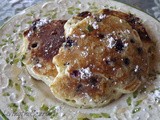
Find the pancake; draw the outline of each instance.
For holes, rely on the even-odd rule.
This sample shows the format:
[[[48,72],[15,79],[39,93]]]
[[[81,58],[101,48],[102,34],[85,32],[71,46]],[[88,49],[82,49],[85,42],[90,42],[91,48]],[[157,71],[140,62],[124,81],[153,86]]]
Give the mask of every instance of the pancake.
[[[48,85],[50,85],[53,81],[57,74],[57,71],[54,64],[52,62],[53,57],[57,54],[59,49],[64,41],[65,41],[64,34],[64,25],[66,21],[64,20],[56,20],[50,21],[46,19],[37,19],[39,20],[35,20],[30,28],[24,32],[24,39],[23,44],[21,48],[21,53],[25,55],[25,59],[23,61],[24,65],[25,63],[26,68],[30,74],[30,75],[36,79],[41,80],[47,84]]]
[[[134,15],[130,14],[123,13],[119,11],[114,11],[105,9],[96,13],[84,12],[68,20],[64,26],[65,30],[65,36],[66,40],[62,47],[59,49],[59,53],[53,58],[53,62],[56,66],[58,73],[53,82],[50,88],[55,96],[55,97],[68,104],[73,106],[80,107],[99,107],[105,105],[114,100],[119,98],[123,94],[127,93],[131,93],[138,89],[147,79],[149,74],[150,66],[150,57],[153,53],[151,52],[154,42],[150,38],[147,33],[139,18],[135,17]]]

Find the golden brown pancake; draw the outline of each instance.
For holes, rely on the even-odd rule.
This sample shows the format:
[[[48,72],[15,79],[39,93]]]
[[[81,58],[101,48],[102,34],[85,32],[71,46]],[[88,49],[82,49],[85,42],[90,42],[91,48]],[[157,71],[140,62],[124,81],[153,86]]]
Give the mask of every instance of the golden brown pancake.
[[[31,75],[32,76],[37,79],[42,80],[48,85],[53,81],[57,74],[57,71],[54,64],[52,62],[53,57],[57,54],[59,49],[64,41],[65,41],[64,34],[64,25],[66,21],[64,20],[56,20],[50,21],[46,19],[37,19],[39,20],[35,20],[29,30],[25,31],[24,33],[24,37],[23,48],[21,52],[24,54],[26,54],[25,58],[24,63],[25,64],[27,69]]]
[[[51,90],[56,97],[62,101],[73,106],[96,107],[104,105],[110,102],[115,99],[118,99],[122,94],[134,92],[142,83],[146,81],[149,73],[150,55],[150,49],[153,45],[153,41],[149,37],[139,18],[138,18],[131,14],[128,14],[117,11],[113,11],[106,9],[100,11],[97,13],[84,12],[68,20],[64,27],[66,40],[64,45],[60,49],[58,54],[53,58],[53,62],[56,66],[58,73],[51,86]]]

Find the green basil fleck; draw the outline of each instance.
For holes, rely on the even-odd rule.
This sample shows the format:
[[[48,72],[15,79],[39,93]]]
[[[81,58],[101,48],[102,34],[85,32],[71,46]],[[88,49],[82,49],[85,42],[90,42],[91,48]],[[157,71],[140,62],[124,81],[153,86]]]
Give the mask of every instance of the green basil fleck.
[[[27,111],[28,111],[29,107],[28,105],[24,105],[24,110]]]
[[[80,10],[80,8],[76,8],[72,6],[73,7],[69,7],[68,10],[68,14],[73,15],[74,13],[78,13]]]
[[[6,43],[2,43],[1,45],[0,43],[0,47],[2,47],[6,45]]]
[[[11,34],[6,34],[6,37],[11,37]]]
[[[8,106],[14,111],[12,112],[17,112],[18,107],[19,106],[14,103],[10,103]]]
[[[77,118],[77,120],[91,120],[88,118]]]
[[[19,38],[22,39],[23,39],[23,34],[21,33],[19,33]]]
[[[32,88],[28,86],[24,86],[24,88],[30,92],[32,92]]]
[[[111,118],[109,114],[107,113],[101,113],[101,115],[105,118]]]
[[[32,24],[32,21],[28,21],[27,24],[30,24],[28,25]]]
[[[7,64],[11,61],[10,60],[9,58],[6,58],[6,62]]]
[[[29,100],[34,101],[35,100],[34,97],[28,94],[26,94],[29,99]]]
[[[14,56],[13,53],[10,53],[9,56],[12,60]]]
[[[26,111],[28,111],[29,107],[26,103],[27,102],[22,101],[23,109]]]
[[[51,119],[52,118],[53,118],[59,114],[56,112],[56,109],[54,105],[53,107],[49,108],[47,112]]]
[[[19,62],[19,59],[17,58],[13,60],[13,63],[16,64]]]
[[[15,27],[20,27],[20,25],[18,24],[16,24]]]
[[[93,118],[102,118],[102,115],[97,113],[92,113],[89,115]]]
[[[128,105],[129,106],[130,106],[132,101],[131,97],[128,97],[126,101]]]
[[[132,111],[133,114],[138,112],[142,109],[140,107],[138,108],[134,108]]]
[[[16,33],[18,31],[14,29],[13,32],[14,33]]]
[[[140,100],[136,101],[135,107],[136,106],[137,106],[141,104],[143,100]]]
[[[49,109],[47,105],[43,104],[40,109],[40,110],[44,111],[48,111],[48,109]]]
[[[133,98],[136,98],[138,95],[138,91],[135,91],[133,94]]]
[[[29,13],[25,15],[29,16],[33,16],[33,14]]]
[[[21,89],[20,84],[16,83],[15,82],[15,87],[17,91],[20,91]]]
[[[13,82],[10,78],[9,81],[8,87],[9,85],[9,87],[13,87]]]
[[[3,93],[3,96],[9,96],[11,95],[7,92]]]

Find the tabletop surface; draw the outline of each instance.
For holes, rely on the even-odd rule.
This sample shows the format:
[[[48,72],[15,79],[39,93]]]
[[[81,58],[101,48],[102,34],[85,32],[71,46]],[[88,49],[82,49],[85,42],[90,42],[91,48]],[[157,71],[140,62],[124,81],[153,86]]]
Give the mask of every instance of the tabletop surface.
[[[37,3],[37,2],[46,1],[44,0],[0,0],[1,1],[0,8],[0,26],[11,17],[20,12],[24,9],[28,7]],[[144,11],[148,13],[152,16],[160,20],[160,0],[116,0],[118,1],[126,3]]]
[[[26,8],[37,3],[37,2],[46,1],[44,0],[0,0],[0,26],[4,24],[3,23],[16,14],[20,12]],[[116,0],[118,1],[126,3],[139,9],[141,9],[141,10],[146,12],[157,19],[160,20],[160,0]],[[0,119],[1,120],[1,117]]]

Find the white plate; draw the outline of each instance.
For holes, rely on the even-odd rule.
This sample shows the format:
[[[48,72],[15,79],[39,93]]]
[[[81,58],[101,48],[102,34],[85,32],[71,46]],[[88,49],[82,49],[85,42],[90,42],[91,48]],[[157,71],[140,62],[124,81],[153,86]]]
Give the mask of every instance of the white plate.
[[[1,27],[0,32],[0,100],[0,108],[7,117],[13,120],[16,119],[20,119],[31,120],[35,118],[39,120],[44,120],[51,119],[51,115],[47,115],[44,111],[40,110],[40,107],[44,104],[50,108],[56,106],[52,113],[54,115],[53,119],[62,120],[75,120],[79,118],[86,117],[90,119],[95,119],[128,120],[159,120],[160,116],[160,108],[158,104],[155,100],[155,98],[159,99],[160,103],[160,90],[155,90],[152,94],[151,90],[159,87],[160,83],[159,80],[160,78],[157,74],[157,79],[152,86],[147,86],[147,92],[139,94],[135,99],[132,94],[125,95],[118,100],[106,106],[101,108],[87,109],[74,108],[62,103],[56,99],[54,97],[47,86],[43,83],[41,81],[33,80],[30,76],[25,69],[25,67],[21,67],[20,63],[11,65],[6,62],[18,61],[13,57],[17,54],[17,50],[22,42],[22,32],[30,26],[31,21],[37,18],[41,18],[46,17],[53,19],[69,19],[72,15],[82,11],[89,10],[93,11],[99,9],[107,8],[119,10],[129,13],[130,12],[141,18],[145,27],[150,35],[151,39],[156,40],[158,46],[160,41],[160,24],[157,20],[145,13],[125,4],[110,0],[72,0],[68,1],[62,0],[54,0],[40,3],[23,11],[11,19],[5,24]],[[131,103],[130,107],[127,103],[127,99],[132,102]],[[26,101],[26,105],[22,104],[22,101]],[[111,117],[109,118],[105,118],[107,114]],[[18,111],[13,113],[13,108]],[[28,111],[25,111],[25,107],[27,109],[28,105]],[[93,118],[96,117],[101,117],[103,118]],[[14,102],[17,105],[13,105]],[[23,85],[28,87],[21,86]]]

